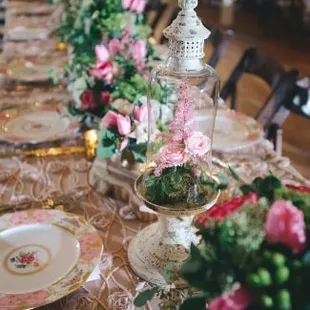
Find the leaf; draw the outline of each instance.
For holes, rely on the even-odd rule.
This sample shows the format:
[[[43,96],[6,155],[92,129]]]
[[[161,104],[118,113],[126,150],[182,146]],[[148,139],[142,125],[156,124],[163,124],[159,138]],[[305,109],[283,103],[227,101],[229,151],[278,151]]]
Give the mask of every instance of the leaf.
[[[207,300],[205,295],[201,294],[202,295],[198,295],[190,297],[184,300],[184,301],[179,308],[179,310],[205,310],[206,308],[206,306]]]
[[[232,176],[236,181],[241,182],[242,182],[242,181],[239,175],[236,171],[237,170],[234,170],[229,164],[228,168]]]
[[[251,185],[242,185],[240,188],[240,189],[244,196],[245,195],[246,195],[254,191],[253,190],[253,189]]]
[[[168,284],[173,283],[177,272],[175,263],[171,262],[165,266],[163,276],[165,280]]]
[[[144,306],[147,302],[153,298],[158,291],[159,289],[158,287],[154,287],[154,288],[146,290],[140,293],[134,300],[134,304],[136,307],[140,307]]]
[[[97,148],[96,153],[97,158],[106,159],[110,158],[117,152],[117,148],[115,144],[108,146],[99,145]]]
[[[186,279],[190,279],[191,277],[197,273],[199,273],[202,267],[203,267],[202,260],[203,260],[199,250],[193,243],[191,246],[191,254],[189,259],[181,266],[180,271],[181,275]]]
[[[145,163],[146,161],[146,154],[147,144],[145,143],[139,143],[141,144],[136,144],[132,145],[129,147],[132,152],[132,154],[135,160],[141,163]]]
[[[223,189],[227,188],[229,182],[228,181],[227,177],[223,174],[218,173],[216,174],[215,175],[216,179],[220,182],[217,182],[217,188],[219,189]]]

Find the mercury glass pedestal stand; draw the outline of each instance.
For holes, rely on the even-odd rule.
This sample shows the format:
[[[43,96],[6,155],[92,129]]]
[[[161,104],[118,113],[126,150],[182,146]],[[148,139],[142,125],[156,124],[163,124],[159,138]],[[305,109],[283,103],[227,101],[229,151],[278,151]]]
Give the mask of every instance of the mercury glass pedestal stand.
[[[214,192],[213,196],[207,204],[196,208],[188,209],[173,209],[149,203],[140,193],[139,187],[142,177],[139,177],[135,184],[135,190],[138,196],[145,204],[149,208],[156,212],[158,217],[158,221],[146,227],[133,238],[129,245],[128,254],[129,261],[132,268],[137,275],[149,282],[161,286],[168,285],[166,276],[168,264],[173,264],[173,268],[177,270],[188,257],[190,249],[192,243],[197,244],[198,241],[193,228],[192,223],[194,216],[203,212],[214,205],[220,195],[220,191]],[[178,287],[182,287],[186,286],[184,281],[177,276],[174,283]]]
[[[179,0],[180,12],[171,25],[164,30],[164,35],[169,39],[169,53],[165,64],[152,72],[149,89],[152,90],[153,83],[165,89],[169,89],[167,97],[160,102],[171,108],[172,114],[186,101],[192,104],[211,103],[215,119],[217,103],[219,95],[219,81],[217,73],[210,67],[204,63],[204,42],[211,32],[206,29],[198,18],[194,9],[197,5],[198,0]],[[147,281],[160,286],[168,285],[165,277],[167,265],[172,262],[177,269],[189,255],[191,243],[196,243],[196,238],[192,225],[194,216],[213,206],[218,199],[219,191],[214,191],[201,202],[189,207],[180,199],[181,204],[175,205],[160,205],[150,202],[144,194],[143,186],[145,186],[144,179],[147,174],[146,170],[143,175],[138,178],[135,184],[135,192],[144,205],[156,212],[158,216],[158,221],[148,226],[137,234],[129,244],[128,255],[130,265],[136,274]],[[208,130],[204,127],[199,129],[199,137],[209,137],[212,144],[214,125],[214,119]],[[152,153],[151,148],[153,136],[150,123],[154,117],[149,117],[149,129],[148,154]],[[152,91],[148,95],[149,115],[153,112],[152,103]],[[152,163],[157,161],[149,154],[146,167],[152,167]],[[184,286],[184,282],[176,280],[175,285]],[[207,165],[201,171],[209,173]],[[207,155],[211,160],[211,146]],[[198,116],[205,111],[205,107],[199,111]],[[185,88],[189,91],[183,92],[179,91]],[[197,107],[193,108],[193,112],[197,113]],[[167,123],[167,128],[173,128]],[[172,124],[175,114],[170,121]]]

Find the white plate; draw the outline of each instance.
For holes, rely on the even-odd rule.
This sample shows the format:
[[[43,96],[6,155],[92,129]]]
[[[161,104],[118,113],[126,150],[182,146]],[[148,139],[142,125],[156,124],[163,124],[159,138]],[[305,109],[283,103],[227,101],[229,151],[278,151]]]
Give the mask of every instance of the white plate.
[[[23,26],[19,26],[14,28],[6,30],[5,40],[17,41],[36,40],[45,40],[49,37],[50,31],[49,29],[43,28],[37,27],[39,28],[27,28]]]
[[[65,107],[60,104],[47,104],[45,105],[39,105],[32,108],[28,108],[22,109],[21,107],[0,112],[0,140],[12,143],[33,143],[49,142],[73,136],[77,133],[80,126],[80,123],[76,119],[69,115]]]
[[[86,281],[99,262],[102,251],[102,241],[94,228],[76,215],[66,213],[56,210],[30,210],[3,215],[0,219],[0,272],[1,276],[0,287],[0,310],[21,310],[36,307],[56,301],[77,289]]]
[[[231,151],[248,147],[262,140],[263,135],[263,131],[261,125],[257,121],[252,118],[240,113],[235,112],[230,110],[219,110],[216,117],[213,141],[213,149],[219,151]],[[196,117],[197,127],[203,132],[210,132],[212,125],[213,116],[209,115],[202,115]]]

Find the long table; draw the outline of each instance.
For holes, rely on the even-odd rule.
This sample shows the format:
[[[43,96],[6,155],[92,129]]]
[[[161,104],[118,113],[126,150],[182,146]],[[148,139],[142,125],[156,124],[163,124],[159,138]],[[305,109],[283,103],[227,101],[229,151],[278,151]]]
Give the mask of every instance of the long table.
[[[51,196],[72,192],[80,194],[80,198],[75,201],[72,212],[85,217],[98,231],[103,240],[104,250],[100,264],[86,284],[74,293],[53,304],[42,307],[42,310],[74,310],[133,309],[132,300],[136,293],[136,287],[143,285],[143,281],[136,276],[130,268],[127,258],[127,251],[129,242],[136,233],[149,223],[140,222],[125,203],[96,193],[88,184],[88,173],[92,163],[86,159],[83,154],[76,155],[64,155],[56,157],[30,158],[15,157],[6,159],[0,159],[0,204],[15,203],[26,201],[39,201]],[[303,178],[290,164],[289,159],[276,155],[270,142],[265,140],[248,149],[230,153],[215,153],[217,157],[233,166],[248,182],[258,176],[267,175],[270,170],[285,182],[297,185],[310,185],[309,181]],[[3,83],[0,92],[0,108],[2,109],[12,104],[24,104],[38,101],[42,103],[54,100],[65,102],[71,97],[65,88],[49,87],[13,87],[6,88]],[[0,63],[4,64],[13,57],[33,56],[40,57],[50,55],[57,61],[62,57],[67,57],[63,53],[56,50],[57,37],[50,37],[44,40],[12,42],[8,40],[4,42],[4,48]],[[23,16],[12,15],[8,19],[5,29],[5,33],[11,29],[20,25],[27,27],[27,19]],[[226,195],[231,196],[238,195],[238,185],[231,179],[230,185]],[[148,305],[143,309],[157,309],[156,299],[152,304]],[[1,144],[0,148],[3,153],[12,146]],[[36,24],[42,23],[42,17],[37,17]],[[219,165],[214,168],[220,171],[226,170]],[[35,23],[34,16],[29,19],[31,24]],[[49,15],[44,18],[46,25],[48,22]],[[13,8],[19,7],[17,1]],[[70,143],[81,143],[77,140]],[[4,310],[0,302],[0,309]]]

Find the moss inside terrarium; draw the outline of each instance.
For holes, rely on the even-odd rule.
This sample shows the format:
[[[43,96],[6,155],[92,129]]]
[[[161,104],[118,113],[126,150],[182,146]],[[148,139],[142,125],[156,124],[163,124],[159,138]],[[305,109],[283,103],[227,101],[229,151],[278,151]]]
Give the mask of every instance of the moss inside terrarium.
[[[213,199],[218,190],[227,186],[227,181],[222,176],[220,182],[218,177],[216,179],[197,169],[190,165],[183,165],[179,166],[170,167],[163,169],[159,175],[155,175],[153,170],[145,175],[144,180],[144,191],[143,196],[150,202],[154,204],[166,206],[174,206],[178,207],[182,206],[186,208],[192,208],[202,206],[208,203]]]

